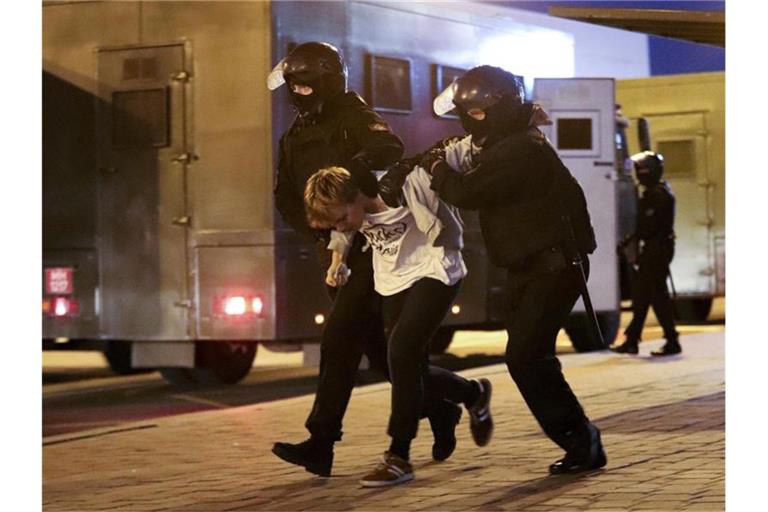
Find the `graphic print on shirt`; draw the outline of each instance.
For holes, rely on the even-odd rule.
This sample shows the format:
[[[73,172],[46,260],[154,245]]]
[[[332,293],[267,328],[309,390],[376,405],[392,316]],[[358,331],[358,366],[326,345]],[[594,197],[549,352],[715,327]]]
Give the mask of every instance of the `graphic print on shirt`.
[[[401,245],[398,243],[405,233],[407,228],[406,222],[396,222],[392,224],[375,224],[367,227],[362,231],[372,248],[384,256],[396,256]]]

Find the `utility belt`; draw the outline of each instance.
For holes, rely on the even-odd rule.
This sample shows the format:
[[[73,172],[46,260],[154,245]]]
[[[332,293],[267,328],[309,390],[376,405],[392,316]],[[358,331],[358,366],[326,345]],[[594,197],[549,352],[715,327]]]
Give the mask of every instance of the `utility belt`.
[[[508,267],[509,272],[522,273],[531,273],[538,274],[559,272],[571,267],[570,262],[561,247],[559,245],[552,246],[524,258],[522,262],[513,266]]]
[[[660,248],[667,247],[674,244],[676,237],[674,231],[664,235],[658,235],[651,238],[645,239],[640,239],[639,242],[640,251],[646,250],[654,248]]]

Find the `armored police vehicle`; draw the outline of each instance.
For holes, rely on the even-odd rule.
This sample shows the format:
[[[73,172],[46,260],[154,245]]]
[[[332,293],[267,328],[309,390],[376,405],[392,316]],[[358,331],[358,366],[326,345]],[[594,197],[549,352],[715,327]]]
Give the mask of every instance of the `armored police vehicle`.
[[[318,337],[329,307],[313,242],[290,230],[273,210],[273,194],[276,141],[292,120],[283,91],[273,95],[265,88],[266,73],[299,41],[325,40],[343,49],[350,71],[349,88],[360,92],[406,142],[406,156],[462,131],[456,119],[435,117],[431,111],[432,98],[464,70],[488,60],[478,49],[494,41],[523,41],[539,21],[548,41],[573,51],[625,52],[623,60],[606,53],[606,64],[642,59],[644,35],[622,35],[628,42],[615,48],[582,41],[576,32],[556,31],[546,16],[528,14],[523,21],[498,16],[499,7],[480,3],[439,7],[429,3],[336,2],[43,2],[43,348],[101,348],[116,371],[156,368],[171,382],[236,382],[249,372],[259,343],[280,342],[302,343]],[[615,131],[614,80],[609,78],[537,79],[528,94],[546,107],[555,122],[546,132],[585,190],[599,247],[593,258],[589,286],[605,339],[613,340],[618,328],[620,292],[616,242],[630,229],[634,192]],[[474,212],[464,212],[469,276],[432,348],[445,349],[455,328],[493,329],[500,325],[504,271],[489,265]],[[578,351],[600,348],[588,328],[582,305],[577,307],[567,329]]]
[[[665,179],[669,182],[676,197],[676,251],[671,267],[672,282],[676,296],[675,313],[679,320],[699,322],[706,319],[711,309],[713,298],[725,296],[725,77],[723,72],[663,76],[640,79],[618,81],[616,95],[625,115],[634,123],[646,118],[650,128],[650,149],[663,154],[665,161]],[[635,131],[630,130],[629,147],[633,152],[641,149]]]

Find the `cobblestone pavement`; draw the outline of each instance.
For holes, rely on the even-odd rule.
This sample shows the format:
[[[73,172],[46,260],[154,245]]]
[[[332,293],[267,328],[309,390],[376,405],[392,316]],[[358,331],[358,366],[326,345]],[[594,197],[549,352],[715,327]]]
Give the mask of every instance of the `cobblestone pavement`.
[[[438,464],[430,460],[432,437],[425,421],[411,451],[417,479],[407,484],[383,490],[362,489],[357,480],[374,465],[389,442],[385,432],[389,406],[389,384],[378,384],[355,389],[346,418],[344,441],[337,444],[333,478],[318,478],[276,458],[269,451],[274,440],[299,441],[307,436],[302,426],[313,399],[307,396],[226,410],[202,412],[105,429],[45,438],[43,449],[43,505],[45,511],[121,510],[130,511],[365,510],[655,510],[725,510],[724,331],[682,336],[683,355],[659,360],[648,355],[661,341],[643,343],[638,358],[604,352],[561,357],[566,376],[590,418],[600,427],[609,461],[606,469],[575,476],[547,476],[547,466],[561,455],[561,451],[542,434],[502,364],[461,372],[468,377],[488,376],[494,385],[493,407],[496,429],[491,444],[480,449],[471,442],[466,413],[458,428],[459,447],[449,460]]]

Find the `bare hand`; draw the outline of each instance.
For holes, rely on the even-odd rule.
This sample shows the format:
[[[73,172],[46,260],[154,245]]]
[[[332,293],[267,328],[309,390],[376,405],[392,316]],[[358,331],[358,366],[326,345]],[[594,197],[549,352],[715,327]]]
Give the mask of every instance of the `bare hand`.
[[[331,264],[326,274],[325,282],[328,286],[335,287],[341,287],[347,283],[351,272],[345,264],[342,262],[337,265]]]

